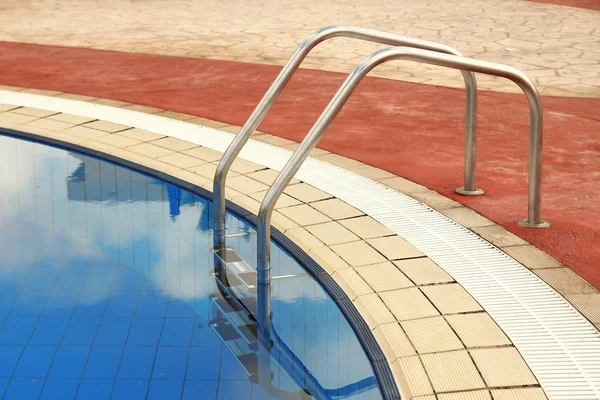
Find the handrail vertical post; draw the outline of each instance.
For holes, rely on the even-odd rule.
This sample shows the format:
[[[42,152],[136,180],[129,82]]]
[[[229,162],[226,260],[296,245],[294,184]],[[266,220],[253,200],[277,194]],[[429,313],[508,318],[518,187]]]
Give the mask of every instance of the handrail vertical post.
[[[543,132],[543,109],[540,97],[534,85],[529,80],[517,82],[517,83],[526,95],[530,108],[530,145],[529,152],[530,156],[529,163],[528,194],[528,214],[527,219],[518,221],[519,226],[530,228],[545,228],[551,225],[542,219],[541,214],[542,158]]]
[[[461,71],[466,83],[466,96],[465,143],[464,166],[464,186],[456,189],[455,192],[462,195],[471,196],[481,195],[485,193],[483,189],[477,188],[476,183],[476,168],[477,134],[477,84],[473,73],[466,71]]]

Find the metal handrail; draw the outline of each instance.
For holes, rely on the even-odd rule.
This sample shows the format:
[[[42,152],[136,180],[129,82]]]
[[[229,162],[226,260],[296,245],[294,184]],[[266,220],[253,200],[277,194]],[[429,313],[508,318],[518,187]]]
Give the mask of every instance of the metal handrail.
[[[213,219],[214,245],[216,249],[225,247],[225,181],[231,165],[291,78],[311,50],[320,43],[331,38],[340,37],[347,37],[384,44],[419,48],[444,53],[462,56],[459,51],[449,46],[438,43],[365,28],[343,25],[335,25],[318,30],[304,40],[284,67],[254,110],[250,117],[229,146],[218,164],[214,178],[213,186],[214,200],[213,204],[214,210]],[[477,189],[475,181],[476,169],[476,134],[477,88],[475,76],[472,72],[462,71],[466,89],[466,139],[464,188],[456,189],[462,194],[476,195],[483,194],[483,190]]]
[[[519,221],[520,226],[535,228],[549,227],[548,223],[541,219],[541,175],[543,120],[542,103],[536,88],[526,75],[516,68],[500,64],[423,50],[397,47],[380,50],[367,57],[351,72],[322,113],[300,145],[286,164],[266,194],[259,209],[257,229],[258,241],[257,279],[258,285],[258,310],[259,322],[266,323],[264,319],[270,312],[268,293],[270,282],[270,221],[276,202],[295,174],[304,162],[362,79],[376,66],[392,60],[408,60],[503,77],[513,81],[521,88],[528,100],[530,111],[530,145],[528,215],[527,220]]]

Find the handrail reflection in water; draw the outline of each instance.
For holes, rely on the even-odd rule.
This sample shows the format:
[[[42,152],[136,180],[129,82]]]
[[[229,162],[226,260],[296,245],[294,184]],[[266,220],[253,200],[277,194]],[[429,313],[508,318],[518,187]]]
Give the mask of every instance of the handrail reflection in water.
[[[314,398],[318,400],[330,400],[341,399],[368,391],[379,386],[377,379],[373,376],[361,380],[336,389],[327,389],[323,387],[295,353],[289,347],[279,335],[273,326],[272,315],[269,315],[266,326],[262,326],[256,322],[256,305],[251,300],[255,299],[252,295],[244,300],[229,283],[226,270],[223,266],[223,262],[215,253],[215,275],[218,292],[218,296],[213,297],[213,303],[218,310],[217,313],[230,324],[235,325],[227,316],[225,311],[218,306],[218,298],[222,298],[234,310],[240,310],[245,313],[249,323],[256,325],[255,331],[249,330],[236,330],[250,343],[257,356],[257,374],[253,375],[249,372],[251,379],[255,379],[267,393],[282,399],[303,399]],[[288,391],[275,387],[272,383],[272,373],[271,364],[274,359],[288,374],[297,386],[304,389],[303,391]],[[218,335],[218,323],[212,319],[213,327]]]

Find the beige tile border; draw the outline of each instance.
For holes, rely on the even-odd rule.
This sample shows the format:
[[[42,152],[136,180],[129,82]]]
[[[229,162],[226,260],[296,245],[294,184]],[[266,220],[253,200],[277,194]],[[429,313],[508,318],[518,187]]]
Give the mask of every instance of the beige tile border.
[[[295,241],[329,272],[349,296],[370,326],[386,355],[405,398],[445,393],[448,389],[455,393],[482,388],[492,389],[497,392],[516,390],[524,383],[539,388],[527,366],[507,371],[502,387],[487,383],[486,372],[501,360],[517,360],[514,355],[517,351],[495,323],[468,293],[437,265],[376,221],[343,202],[307,184],[295,182],[288,190],[288,206],[279,207],[273,216],[273,225]],[[117,126],[55,113],[40,118],[20,113],[4,105],[0,118],[0,125],[59,139],[109,153],[149,167],[155,168],[208,189],[212,189],[212,173],[221,153],[194,144],[141,131],[124,126]],[[321,153],[328,161],[348,168],[396,189],[405,192],[452,217],[513,256],[564,294],[594,323],[600,323],[597,313],[600,297],[595,289],[544,253],[473,211],[415,183],[377,171],[359,162],[328,153]],[[238,177],[228,185],[227,198],[254,212],[258,209],[260,196],[274,176],[273,171],[239,159],[232,169],[232,177]],[[429,327],[438,327],[444,334],[428,339],[414,333]],[[156,113],[182,120],[191,120],[188,115],[150,110]],[[506,352],[476,352],[477,360],[471,352],[479,349],[512,349],[509,357]],[[270,135],[260,133],[255,139],[270,143],[278,142]],[[383,270],[389,278],[389,283],[372,273],[373,268]],[[447,370],[453,371],[452,383],[442,374]],[[134,105],[118,102],[120,107],[131,109]],[[240,127],[223,125],[226,129],[236,132]],[[287,148],[294,143],[280,142]],[[57,119],[68,125],[56,124]],[[213,125],[222,124],[212,120]]]

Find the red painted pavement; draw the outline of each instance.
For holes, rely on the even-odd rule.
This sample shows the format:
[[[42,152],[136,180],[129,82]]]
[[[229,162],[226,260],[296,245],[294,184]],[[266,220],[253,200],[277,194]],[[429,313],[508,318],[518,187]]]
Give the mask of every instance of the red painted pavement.
[[[600,0],[526,0],[529,1],[550,4],[566,6],[582,8],[590,9],[595,10],[600,10]]]
[[[532,230],[518,227],[515,222],[527,213],[528,111],[525,96],[480,91],[478,166],[478,185],[486,190],[486,196],[464,197],[454,194],[453,189],[462,184],[464,129],[464,91],[368,77],[362,83],[320,143],[320,147],[389,171],[423,184],[480,212],[546,251],[600,289],[600,99],[544,98],[545,138],[544,149],[543,216],[553,224],[552,229]],[[221,61],[8,43],[0,43],[0,84],[22,86],[108,98],[188,113],[234,124],[242,125],[279,71],[280,67]],[[343,74],[300,69],[261,126],[261,130],[289,139],[301,140],[344,78]]]

